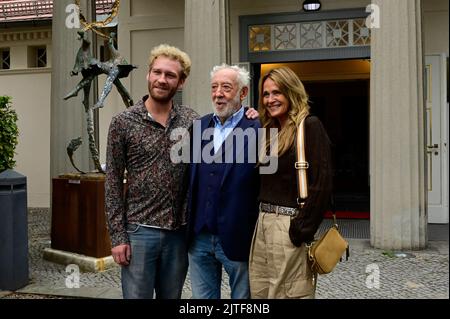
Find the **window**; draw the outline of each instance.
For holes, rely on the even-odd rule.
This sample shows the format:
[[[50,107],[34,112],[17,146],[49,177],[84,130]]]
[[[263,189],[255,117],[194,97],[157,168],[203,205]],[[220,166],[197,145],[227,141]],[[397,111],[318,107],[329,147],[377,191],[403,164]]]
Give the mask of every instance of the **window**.
[[[10,49],[8,48],[0,48],[0,69],[10,69]]]
[[[47,51],[46,46],[32,46],[28,47],[28,67],[33,68],[42,68],[47,66]]]
[[[36,53],[37,62],[36,63],[37,67],[46,67],[47,65],[47,51],[45,47],[43,48],[37,48]]]

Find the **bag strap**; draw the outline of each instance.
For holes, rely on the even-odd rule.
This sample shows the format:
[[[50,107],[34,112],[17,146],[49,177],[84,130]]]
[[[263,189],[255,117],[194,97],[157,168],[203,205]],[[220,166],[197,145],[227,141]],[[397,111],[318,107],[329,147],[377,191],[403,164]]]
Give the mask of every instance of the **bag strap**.
[[[297,135],[296,152],[297,162],[295,162],[295,168],[297,171],[297,182],[298,188],[297,186],[298,191],[297,204],[302,207],[304,200],[308,197],[307,182],[307,173],[306,171],[309,167],[309,163],[306,161],[305,152],[304,125],[305,117],[301,122],[297,130]]]
[[[334,195],[332,192],[330,201],[331,205],[331,209],[333,217],[334,226],[339,230],[339,227],[337,223],[336,212],[334,196]]]
[[[336,214],[335,202],[334,193],[333,194],[332,192],[330,201],[331,203],[331,208],[333,216],[334,226],[340,233],[339,228],[339,227],[337,223]],[[346,254],[346,261],[348,261],[350,255],[349,246],[347,243]],[[342,261],[342,257],[341,256],[340,261]]]
[[[305,135],[304,124],[306,116],[301,122],[297,130],[297,134],[296,153],[297,162],[295,162],[295,168],[297,171],[297,185],[298,193],[297,202],[299,206],[302,206],[304,202],[308,195],[307,182],[307,169],[309,168],[309,164],[306,160],[305,151]],[[331,207],[333,218],[334,227],[339,230],[339,227],[337,223],[336,212],[335,207],[334,196],[332,193],[331,198]]]

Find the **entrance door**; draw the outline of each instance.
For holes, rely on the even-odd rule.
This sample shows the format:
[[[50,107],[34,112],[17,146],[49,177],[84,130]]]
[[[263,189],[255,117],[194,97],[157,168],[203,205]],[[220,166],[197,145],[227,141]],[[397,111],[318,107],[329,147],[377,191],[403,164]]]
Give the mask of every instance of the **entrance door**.
[[[448,200],[448,123],[446,81],[446,60],[445,56],[437,55],[430,55],[425,58],[425,78],[426,122],[427,156],[428,200],[428,223],[449,223]]]
[[[337,81],[303,82],[308,93],[311,107],[310,112],[320,118],[330,138],[332,146],[334,176],[333,181],[333,190],[336,209],[340,218],[369,218],[370,204],[369,169],[369,89],[370,85],[368,78],[348,81]]]
[[[333,167],[334,171],[333,184],[334,202],[339,218],[355,218],[370,219],[369,152],[369,120],[370,60],[360,60],[301,61],[272,64],[252,64],[253,94],[253,106],[258,99],[258,88],[256,84],[269,70],[276,67],[287,66],[293,70],[301,79],[309,96],[311,114],[318,116],[323,124],[332,143]]]

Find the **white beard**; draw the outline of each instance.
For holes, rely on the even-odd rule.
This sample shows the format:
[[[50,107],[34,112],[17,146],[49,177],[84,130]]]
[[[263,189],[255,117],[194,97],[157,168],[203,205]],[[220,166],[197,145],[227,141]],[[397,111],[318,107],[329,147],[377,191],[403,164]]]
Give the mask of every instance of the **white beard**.
[[[220,119],[225,119],[224,121],[230,117],[232,115],[239,109],[241,105],[240,96],[236,95],[234,99],[230,101],[220,110],[218,110],[214,102],[212,103],[214,114],[217,115]]]

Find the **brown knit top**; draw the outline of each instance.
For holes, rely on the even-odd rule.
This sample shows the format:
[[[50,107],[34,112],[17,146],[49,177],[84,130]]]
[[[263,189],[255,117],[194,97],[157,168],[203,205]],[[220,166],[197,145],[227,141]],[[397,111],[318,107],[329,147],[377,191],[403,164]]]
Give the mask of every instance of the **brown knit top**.
[[[307,242],[312,240],[314,235],[323,219],[324,214],[329,207],[332,185],[332,175],[330,142],[327,134],[322,124],[318,118],[314,116],[308,116],[305,121],[305,154],[309,167],[307,171],[308,185],[308,197],[298,216],[291,221],[290,237],[293,243],[298,246],[303,242]],[[291,207],[298,207],[297,202],[298,193],[297,188],[296,172],[294,165],[296,158],[296,142],[295,140],[290,150],[278,158],[278,169],[275,174],[267,175],[261,175],[261,181],[259,201],[277,205]]]

